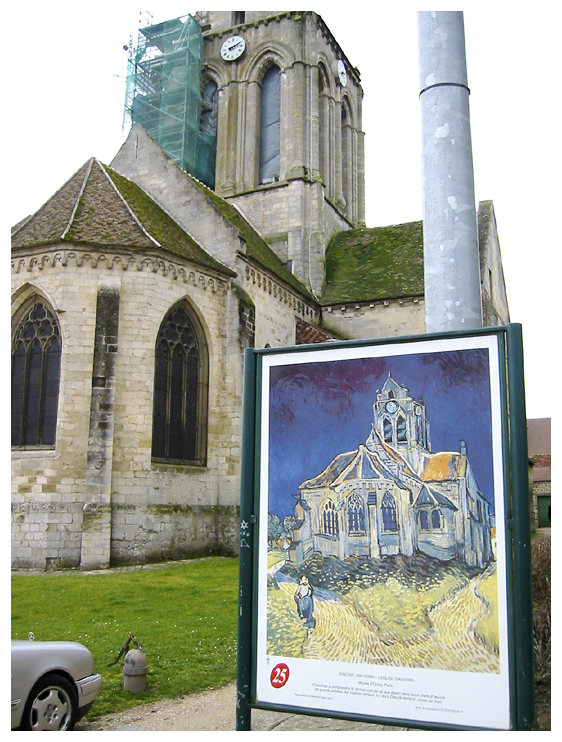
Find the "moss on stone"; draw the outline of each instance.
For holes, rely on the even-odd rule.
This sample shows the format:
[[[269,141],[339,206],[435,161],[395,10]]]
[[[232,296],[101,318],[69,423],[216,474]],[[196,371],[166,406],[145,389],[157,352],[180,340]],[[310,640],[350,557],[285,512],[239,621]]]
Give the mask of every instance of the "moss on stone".
[[[423,264],[423,244],[422,221],[377,228],[349,230],[335,235],[328,247],[326,255],[326,278],[320,302],[324,306],[342,303],[371,301],[412,296],[422,296],[424,291]]]

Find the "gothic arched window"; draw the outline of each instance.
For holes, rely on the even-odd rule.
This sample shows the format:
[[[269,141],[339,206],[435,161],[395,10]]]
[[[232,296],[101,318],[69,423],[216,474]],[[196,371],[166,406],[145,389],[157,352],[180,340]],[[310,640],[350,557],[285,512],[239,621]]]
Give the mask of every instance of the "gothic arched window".
[[[322,514],[322,530],[325,535],[334,536],[338,536],[339,530],[337,519],[337,515],[334,503],[330,500],[327,500],[324,506]]]
[[[202,93],[202,105],[200,119],[198,150],[197,176],[210,188],[215,188],[216,141],[217,133],[218,107],[218,86],[212,79],[204,87]]]
[[[429,524],[428,515],[427,511],[423,510],[421,510],[419,514],[419,521],[420,527],[422,531],[428,531],[429,529]]]
[[[218,89],[217,84],[211,80],[205,86],[202,92],[202,106],[200,120],[200,131],[211,135],[216,136],[217,130],[217,117]]]
[[[364,505],[362,500],[357,493],[353,492],[350,496],[347,503],[348,511],[348,519],[349,533],[357,535],[365,533]]]
[[[35,447],[42,446],[53,447],[55,443],[61,359],[61,336],[58,321],[53,312],[44,300],[36,295],[26,309],[16,328],[12,345],[11,414],[11,445],[17,447]]]
[[[281,74],[279,68],[272,66],[262,79],[260,131],[260,150],[259,183],[264,184],[279,181],[280,175],[280,148],[281,126]]]
[[[440,511],[437,509],[433,509],[431,512],[431,523],[432,529],[440,529],[442,526],[442,517]]]
[[[417,443],[422,446],[425,446],[424,433],[425,429],[423,420],[421,416],[416,417],[416,433]]]
[[[394,497],[388,492],[386,492],[381,503],[381,511],[383,527],[383,531],[397,531],[398,527],[396,513],[396,505]]]
[[[323,184],[326,188],[326,193],[330,198],[333,191],[332,174],[330,166],[331,159],[330,154],[330,139],[329,135],[330,127],[330,113],[329,90],[326,71],[321,64],[318,68],[319,116],[319,121],[318,125],[319,135],[318,143],[319,147],[319,169]]]
[[[393,437],[392,424],[390,420],[384,417],[383,422],[383,429],[384,441],[388,443],[392,443]]]
[[[164,318],[156,341],[153,420],[152,458],[156,460],[205,465],[206,459],[208,382],[208,352],[203,333],[187,302],[183,301],[172,308]]]
[[[397,442],[407,442],[407,429],[406,420],[403,416],[399,416],[397,420]]]
[[[342,193],[344,201],[344,210],[347,216],[351,216],[352,196],[352,154],[351,131],[351,118],[350,111],[346,100],[344,99],[341,112],[341,137],[342,169]]]

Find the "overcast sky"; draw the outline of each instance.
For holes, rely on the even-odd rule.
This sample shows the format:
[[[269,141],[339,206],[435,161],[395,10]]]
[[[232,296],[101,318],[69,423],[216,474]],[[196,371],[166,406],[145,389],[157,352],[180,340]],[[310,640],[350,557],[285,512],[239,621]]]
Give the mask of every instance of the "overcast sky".
[[[552,316],[559,259],[560,146],[559,85],[553,74],[560,66],[559,41],[561,14],[558,3],[537,3],[512,6],[477,3],[464,13],[475,176],[476,199],[494,201],[512,321],[524,325],[528,417],[552,417],[552,397],[542,392],[543,379],[553,379],[551,331],[558,325]],[[5,62],[10,94],[4,98],[4,151],[7,156],[5,178],[10,184],[5,195],[8,226],[35,211],[92,155],[108,164],[121,145],[127,53],[122,49],[132,36],[136,40],[141,11],[149,10],[155,21],[196,12],[196,8],[166,0],[143,7],[135,0],[89,3],[53,2],[14,2],[4,14],[8,51]],[[421,175],[417,32],[417,10],[404,2],[385,6],[328,2],[317,8],[353,65],[360,69],[364,94],[363,123],[366,151],[367,226],[373,227],[421,219]]]

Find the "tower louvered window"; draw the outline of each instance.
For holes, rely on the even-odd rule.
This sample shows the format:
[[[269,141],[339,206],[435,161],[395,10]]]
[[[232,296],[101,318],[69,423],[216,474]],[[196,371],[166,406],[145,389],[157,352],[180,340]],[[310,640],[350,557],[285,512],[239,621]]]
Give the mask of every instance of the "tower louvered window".
[[[271,67],[264,77],[262,83],[260,130],[260,153],[259,184],[265,184],[279,181],[280,175],[280,148],[281,126],[281,77],[280,70],[276,67]]]
[[[406,420],[403,416],[399,416],[397,420],[397,442],[407,442],[407,425]]]
[[[17,326],[12,346],[11,411],[11,442],[13,447],[51,447],[55,445],[61,357],[61,336],[58,321],[46,302],[38,297],[34,297]]]
[[[170,309],[160,328],[156,344],[153,425],[152,458],[161,461],[205,465],[206,457],[208,378],[208,351],[201,328],[185,301]]]

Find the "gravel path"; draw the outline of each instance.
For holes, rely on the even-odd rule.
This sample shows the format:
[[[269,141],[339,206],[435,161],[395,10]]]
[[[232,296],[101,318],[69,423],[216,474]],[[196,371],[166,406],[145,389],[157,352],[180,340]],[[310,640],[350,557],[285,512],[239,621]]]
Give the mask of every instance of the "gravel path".
[[[169,700],[146,704],[89,722],[86,718],[76,725],[75,731],[236,731],[236,685],[233,683],[222,688],[189,695],[181,699]],[[398,731],[399,728],[333,719],[259,710],[253,710],[252,715],[252,731]]]

